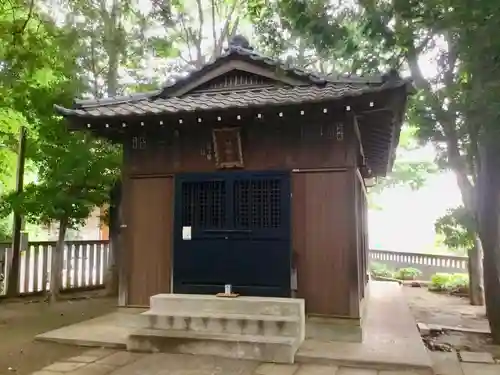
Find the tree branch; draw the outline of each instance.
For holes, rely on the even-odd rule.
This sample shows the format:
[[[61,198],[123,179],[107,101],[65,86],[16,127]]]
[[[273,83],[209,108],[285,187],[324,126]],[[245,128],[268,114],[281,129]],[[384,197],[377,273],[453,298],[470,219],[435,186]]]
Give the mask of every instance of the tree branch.
[[[407,46],[406,56],[412,77],[417,88],[423,91],[427,97],[432,110],[438,122],[442,126],[446,141],[448,159],[451,166],[456,175],[458,184],[461,191],[465,207],[475,213],[476,207],[473,186],[468,177],[468,170],[465,162],[460,153],[458,137],[456,130],[456,115],[444,109],[439,99],[432,89],[430,82],[424,78],[423,74],[418,64],[418,55],[414,45],[411,44]]]

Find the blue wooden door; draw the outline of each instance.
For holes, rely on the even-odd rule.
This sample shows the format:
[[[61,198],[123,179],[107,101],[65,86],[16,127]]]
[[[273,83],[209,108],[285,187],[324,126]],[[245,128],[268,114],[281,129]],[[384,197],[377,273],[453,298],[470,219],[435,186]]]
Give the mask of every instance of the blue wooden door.
[[[291,255],[290,202],[290,180],[289,173],[264,172],[240,172],[233,171],[205,174],[184,174],[176,175],[174,242],[174,293],[214,294],[224,291],[224,284],[231,284],[234,292],[242,295],[288,297],[291,293]]]

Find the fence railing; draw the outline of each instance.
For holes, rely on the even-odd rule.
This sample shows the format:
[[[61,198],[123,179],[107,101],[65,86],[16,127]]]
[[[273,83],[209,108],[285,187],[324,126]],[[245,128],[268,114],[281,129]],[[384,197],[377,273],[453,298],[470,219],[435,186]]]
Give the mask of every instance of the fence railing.
[[[415,253],[406,253],[371,249],[369,253],[370,261],[373,262],[384,264],[390,269],[397,269],[410,267],[419,269],[423,273],[422,278],[425,279],[430,279],[431,276],[436,273],[468,273],[468,258],[463,256],[453,256]]]
[[[109,241],[67,241],[62,256],[61,289],[65,290],[103,287],[109,258]],[[47,291],[50,287],[51,258],[57,242],[47,241],[29,242],[25,250],[21,251],[20,260],[19,285],[18,295],[37,293]],[[0,271],[5,275],[4,287],[8,271],[7,266],[11,257],[10,244],[0,244]],[[0,288],[5,294],[5,287]]]

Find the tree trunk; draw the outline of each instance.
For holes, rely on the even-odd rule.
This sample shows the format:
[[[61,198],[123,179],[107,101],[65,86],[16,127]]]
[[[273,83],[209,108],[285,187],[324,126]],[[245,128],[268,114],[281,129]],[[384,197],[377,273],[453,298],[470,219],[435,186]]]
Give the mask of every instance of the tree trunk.
[[[470,280],[469,291],[470,301],[471,305],[480,306],[484,306],[484,294],[483,271],[483,255],[481,242],[477,234],[473,233],[475,246],[468,251],[469,265],[468,269],[469,273],[469,282]]]
[[[50,295],[49,302],[52,303],[56,302],[58,299],[61,287],[62,256],[64,249],[65,236],[67,229],[67,218],[64,218],[59,221],[59,230],[58,239],[55,247],[52,252],[51,260],[50,283]]]
[[[17,297],[19,293],[19,280],[21,244],[21,232],[23,223],[23,219],[20,213],[15,211],[13,216],[13,231],[11,259],[7,259],[7,285],[6,294],[10,297]],[[26,144],[27,138],[26,129],[23,125],[20,130],[16,177],[16,194],[20,194],[23,192],[25,164]]]
[[[455,174],[458,186],[460,190],[463,203],[469,214],[477,221],[477,190],[469,179],[469,169],[461,155],[459,148],[459,140],[456,127],[456,114],[452,111],[444,110],[441,101],[433,91],[431,84],[423,75],[418,63],[418,54],[413,42],[408,50],[407,60],[413,79],[418,88],[425,91],[428,95],[432,105],[433,111],[438,121],[442,125],[447,147],[447,154],[450,165]],[[475,249],[469,252],[470,301],[472,305],[480,304],[482,292],[481,291],[482,282],[481,275],[481,236],[476,228],[468,228],[474,234],[475,242]],[[455,69],[456,55],[448,69],[449,73]],[[454,83],[450,81],[446,83],[449,88]],[[452,75],[448,75],[448,79],[451,79]]]
[[[500,344],[500,230],[499,226],[500,222],[500,177],[498,173],[500,166],[500,154],[498,147],[492,139],[490,142],[481,145],[480,158],[480,167],[478,177],[478,184],[479,192],[478,196],[479,214],[479,228],[484,255],[484,270],[486,310],[493,340],[495,344]]]

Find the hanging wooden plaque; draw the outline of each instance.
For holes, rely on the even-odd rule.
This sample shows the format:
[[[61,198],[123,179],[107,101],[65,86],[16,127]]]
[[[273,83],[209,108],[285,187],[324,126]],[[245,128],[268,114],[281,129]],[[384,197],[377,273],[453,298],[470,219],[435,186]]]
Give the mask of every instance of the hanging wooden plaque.
[[[212,133],[214,146],[215,158],[217,168],[244,168],[240,132],[240,128],[235,127],[233,128],[227,128],[213,129]]]

